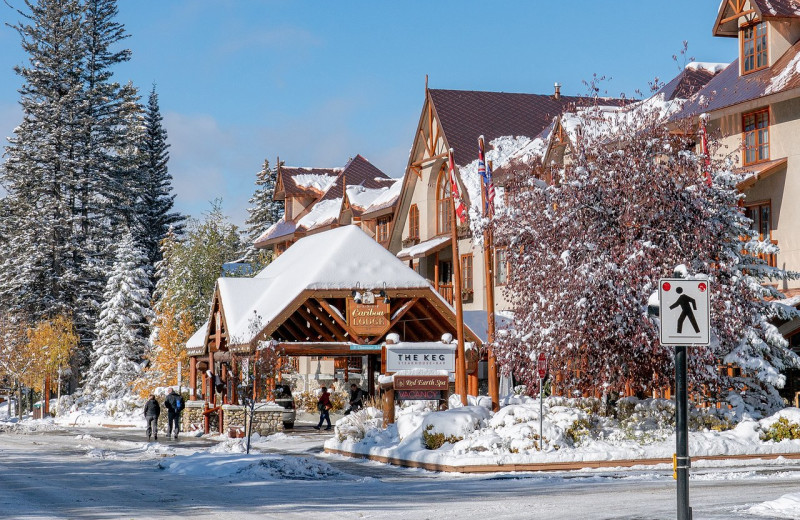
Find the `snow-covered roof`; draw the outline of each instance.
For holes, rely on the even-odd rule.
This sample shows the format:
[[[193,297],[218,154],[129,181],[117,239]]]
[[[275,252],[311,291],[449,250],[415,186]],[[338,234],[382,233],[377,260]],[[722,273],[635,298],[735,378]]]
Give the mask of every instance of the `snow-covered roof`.
[[[357,226],[350,225],[301,238],[253,278],[221,278],[216,281],[231,344],[246,344],[305,290],[366,289],[431,288],[429,282],[400,261]],[[187,342],[187,347],[202,347],[208,323]]]
[[[396,255],[400,260],[405,260],[422,257],[447,245],[451,241],[451,237],[447,236],[440,236],[409,247],[401,249]]]

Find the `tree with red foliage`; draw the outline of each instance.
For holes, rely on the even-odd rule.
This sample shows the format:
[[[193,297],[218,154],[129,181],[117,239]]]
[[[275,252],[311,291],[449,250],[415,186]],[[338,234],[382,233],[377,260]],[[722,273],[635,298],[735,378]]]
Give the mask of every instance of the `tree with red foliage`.
[[[657,319],[648,317],[648,298],[657,290],[658,278],[672,276],[676,266],[685,266],[686,272],[707,275],[712,292],[712,345],[691,349],[689,360],[690,384],[710,397],[730,399],[739,410],[770,410],[781,403],[775,389],[785,382],[781,370],[800,363],[770,321],[797,315],[795,309],[770,300],[781,296],[764,281],[796,276],[768,266],[756,253],[776,253],[774,245],[745,237],[752,225],[737,204],[742,195],[734,188],[739,178],[721,163],[711,163],[713,183],[708,186],[703,175],[703,157],[693,153],[694,144],[689,133],[671,133],[663,119],[663,110],[644,103],[624,112],[589,109],[570,119],[573,151],[563,165],[511,166],[518,176],[506,187],[507,205],[493,222],[497,246],[506,246],[511,269],[505,292],[514,309],[514,325],[499,335],[496,350],[499,361],[525,383],[535,386],[537,353],[547,353],[551,374],[561,373],[563,389],[583,393],[622,391],[627,384],[642,394],[670,384],[674,377],[672,349],[659,344]],[[718,364],[733,361],[744,369],[743,376],[735,378],[719,375]]]

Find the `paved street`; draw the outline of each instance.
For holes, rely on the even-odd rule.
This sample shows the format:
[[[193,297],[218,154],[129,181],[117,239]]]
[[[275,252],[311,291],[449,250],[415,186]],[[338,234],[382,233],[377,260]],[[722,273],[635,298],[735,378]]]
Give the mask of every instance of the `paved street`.
[[[230,477],[185,477],[165,472],[159,462],[184,453],[219,450],[218,442],[188,437],[181,441],[143,442],[140,431],[94,428],[28,434],[0,433],[0,510],[3,518],[95,518],[159,519],[186,518],[309,518],[449,518],[458,513],[502,519],[526,518],[571,519],[674,519],[675,485],[667,470],[593,471],[550,473],[471,475],[439,474],[326,455],[320,451],[325,435],[306,427],[299,427],[282,443],[290,447],[262,450],[274,453],[286,452],[288,457],[313,457],[331,465],[335,476],[300,480],[259,480]],[[787,463],[744,467],[696,469],[690,492],[696,518],[754,518],[740,512],[747,506],[796,491],[800,482],[800,465]]]

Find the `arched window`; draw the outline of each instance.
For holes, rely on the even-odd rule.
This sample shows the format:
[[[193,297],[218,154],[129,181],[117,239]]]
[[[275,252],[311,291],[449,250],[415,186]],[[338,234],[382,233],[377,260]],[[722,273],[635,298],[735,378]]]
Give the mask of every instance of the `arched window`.
[[[445,234],[451,232],[452,212],[453,211],[452,202],[451,187],[449,177],[447,164],[446,163],[441,166],[437,182],[436,195],[436,208],[437,230],[437,235]]]
[[[412,204],[409,210],[409,215],[408,219],[409,223],[409,233],[408,238],[413,239],[420,239],[420,229],[419,212],[417,204]]]

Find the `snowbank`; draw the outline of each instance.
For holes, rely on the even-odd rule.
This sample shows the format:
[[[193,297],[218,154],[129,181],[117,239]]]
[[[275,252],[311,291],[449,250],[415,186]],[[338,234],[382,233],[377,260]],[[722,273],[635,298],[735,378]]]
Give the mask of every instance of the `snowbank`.
[[[539,400],[526,397],[509,397],[497,413],[491,413],[486,403],[473,399],[467,407],[458,407],[459,399],[451,399],[449,411],[433,412],[421,403],[405,403],[397,412],[396,423],[383,431],[381,411],[374,409],[367,409],[343,418],[336,424],[336,435],[324,443],[327,449],[386,457],[393,457],[425,463],[455,466],[671,458],[675,450],[674,403],[667,400],[648,399],[640,401],[632,398],[620,399],[613,410],[601,411],[600,400],[549,398],[544,401],[543,440],[539,432]],[[694,413],[691,421],[696,431],[690,432],[689,449],[692,456],[800,453],[800,440],[763,441],[762,436],[780,416],[800,425],[800,410],[792,407],[760,421],[744,420],[735,426],[712,414]]]
[[[800,493],[789,493],[775,500],[769,501],[751,507],[745,511],[750,514],[772,518],[800,519]]]

